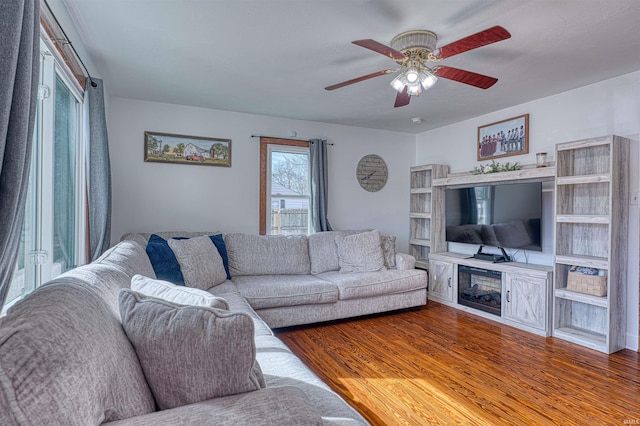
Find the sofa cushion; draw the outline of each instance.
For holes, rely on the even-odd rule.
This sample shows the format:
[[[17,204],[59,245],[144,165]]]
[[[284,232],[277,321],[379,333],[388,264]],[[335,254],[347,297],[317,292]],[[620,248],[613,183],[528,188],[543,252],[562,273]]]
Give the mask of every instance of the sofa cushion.
[[[230,309],[228,304],[224,298],[217,297],[203,290],[176,285],[166,281],[156,280],[140,275],[135,275],[131,281],[131,289],[145,295],[162,299],[176,304],[187,305],[202,306],[226,310]]]
[[[209,236],[202,236],[188,239],[172,239],[168,240],[169,247],[172,249],[180,265],[184,280],[186,286],[206,290],[225,281],[227,276],[222,259],[217,249]]]
[[[336,231],[325,231],[312,234],[308,236],[309,253],[311,268],[310,272],[313,274],[318,274],[320,273],[339,269],[336,242],[335,244]]]
[[[302,426],[325,425],[318,411],[303,391],[296,386],[279,386],[262,389],[258,391],[218,398],[168,410],[160,411],[119,422],[108,423],[109,426],[190,425],[204,425],[227,426],[250,425],[254,426],[261,425],[285,426],[290,425]],[[365,423],[348,422],[346,419],[336,423],[343,426],[352,425],[361,425]]]
[[[380,234],[378,230],[374,230],[346,236],[340,235],[336,235],[336,241],[340,272],[344,273],[355,272],[372,272],[385,270],[383,253],[380,240]]]
[[[335,303],[338,299],[338,289],[334,284],[310,275],[262,275],[260,276],[235,276],[233,280],[242,296],[246,298],[254,309],[263,309],[287,306],[320,304],[325,303]]]
[[[283,236],[232,233],[224,235],[229,261],[231,276],[259,275],[310,274],[310,264],[307,238],[305,235]]]
[[[210,308],[178,305],[159,299],[148,297],[127,288],[120,291],[120,305],[123,327],[135,350],[159,409],[168,409],[217,397],[246,392],[266,387],[256,357],[253,322],[249,316],[243,313],[236,313]]]
[[[254,320],[254,336],[273,335],[273,333],[271,329],[255,311],[244,297],[236,290],[236,291],[228,293],[223,293],[217,296],[225,298],[229,306],[229,311],[236,312],[242,312],[247,314]]]
[[[168,244],[167,240],[153,233],[149,238],[146,247],[146,252],[151,263],[156,276],[159,279],[171,282],[178,285],[184,285],[184,278],[180,268],[180,265],[174,253]]]
[[[56,424],[98,425],[104,422],[133,417],[155,411],[155,404],[135,352],[123,331],[119,317],[91,287],[78,282],[65,282],[61,279],[37,289],[12,307],[0,321],[0,425],[33,425]],[[113,269],[106,265],[92,265],[104,269]]]
[[[336,271],[332,271],[317,275],[317,277],[335,284],[339,290],[339,300],[352,299],[398,293],[420,289],[425,289],[427,286],[427,275],[425,271],[415,269],[413,270],[388,270],[379,272],[357,273],[351,273],[347,274]]]

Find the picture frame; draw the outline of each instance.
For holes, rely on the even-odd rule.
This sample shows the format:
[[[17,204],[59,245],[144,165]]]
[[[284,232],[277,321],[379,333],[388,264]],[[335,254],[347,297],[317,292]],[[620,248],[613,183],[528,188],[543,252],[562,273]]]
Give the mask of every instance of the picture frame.
[[[232,140],[228,139],[193,136],[145,131],[144,134],[144,162],[152,162],[227,167],[231,167]]]
[[[490,160],[498,158],[526,154],[529,152],[529,114],[526,114],[478,127],[477,152],[477,161]]]

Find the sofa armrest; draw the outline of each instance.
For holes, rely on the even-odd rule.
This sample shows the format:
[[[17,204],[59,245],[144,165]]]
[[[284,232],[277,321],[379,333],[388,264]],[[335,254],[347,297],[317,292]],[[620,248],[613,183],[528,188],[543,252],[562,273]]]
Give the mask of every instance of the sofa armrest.
[[[414,256],[404,253],[396,253],[396,268],[399,270],[407,270],[414,269],[416,260]]]

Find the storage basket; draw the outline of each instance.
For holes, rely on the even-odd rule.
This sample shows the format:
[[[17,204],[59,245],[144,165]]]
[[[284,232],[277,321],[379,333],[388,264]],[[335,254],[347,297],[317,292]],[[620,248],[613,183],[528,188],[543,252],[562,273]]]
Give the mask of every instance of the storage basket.
[[[576,266],[574,266],[568,271],[567,286],[567,290],[598,296],[607,296],[607,276],[593,275],[589,275],[577,272],[575,272]]]

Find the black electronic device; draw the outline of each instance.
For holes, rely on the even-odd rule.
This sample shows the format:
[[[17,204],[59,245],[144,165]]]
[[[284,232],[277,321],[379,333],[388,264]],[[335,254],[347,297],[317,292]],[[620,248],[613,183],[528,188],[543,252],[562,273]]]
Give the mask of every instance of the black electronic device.
[[[511,262],[511,258],[501,246],[500,249],[502,254],[483,253],[482,250],[484,246],[481,245],[478,250],[473,256],[473,258],[481,260],[490,261],[496,263]]]

